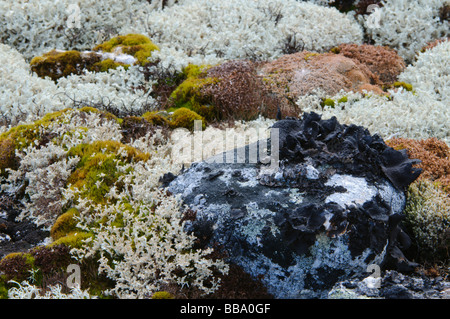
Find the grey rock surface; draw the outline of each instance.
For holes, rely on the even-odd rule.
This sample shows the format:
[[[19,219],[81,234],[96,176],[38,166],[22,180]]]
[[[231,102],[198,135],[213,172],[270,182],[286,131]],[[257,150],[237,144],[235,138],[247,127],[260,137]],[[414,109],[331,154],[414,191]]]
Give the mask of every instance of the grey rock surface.
[[[274,149],[279,150],[276,169],[269,169],[269,162],[262,163],[260,157],[255,164],[241,159],[232,163],[210,160],[192,164],[188,170],[171,180],[167,187],[170,192],[180,195],[186,205],[196,213],[196,219],[186,222],[186,231],[194,233],[206,245],[219,244],[227,253],[229,262],[237,264],[255,278],[259,278],[275,298],[326,298],[329,290],[338,282],[365,273],[369,265],[381,265],[393,256],[390,252],[398,252],[393,261],[406,269],[415,266],[403,257],[399,247],[398,236],[407,237],[399,226],[405,201],[404,188],[419,175],[411,166],[412,162],[405,154],[389,149],[378,136],[372,136],[363,127],[340,125],[335,119],[321,120],[317,113],[305,114],[302,120],[292,119],[279,121],[273,126],[277,129],[277,143],[261,140],[257,147],[247,146],[244,155],[260,146],[271,145],[269,152]],[[220,155],[214,159],[226,159]]]

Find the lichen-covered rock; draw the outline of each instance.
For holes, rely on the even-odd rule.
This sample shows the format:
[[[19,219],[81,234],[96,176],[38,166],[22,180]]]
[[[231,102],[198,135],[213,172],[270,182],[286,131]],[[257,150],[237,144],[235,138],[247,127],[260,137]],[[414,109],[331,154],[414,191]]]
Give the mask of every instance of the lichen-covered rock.
[[[278,129],[278,140],[274,129],[270,141],[270,157],[276,159],[276,139],[279,149],[277,166],[270,169],[264,163],[268,161],[259,151],[263,149],[266,142],[261,141],[192,165],[189,170],[178,176],[168,184],[168,190],[181,196],[190,209],[196,212],[196,219],[188,222],[186,230],[194,233],[205,246],[216,242],[223,246],[229,256],[229,261],[238,265],[255,278],[260,278],[270,293],[279,298],[321,297],[323,292],[332,287],[336,282],[353,274],[364,272],[369,264],[381,264],[389,262],[402,269],[414,267],[402,254],[398,247],[407,246],[408,238],[399,225],[405,203],[404,189],[417,178],[420,171],[412,168],[412,162],[405,154],[386,146],[381,138],[370,135],[366,129],[353,125],[341,125],[335,119],[321,120],[317,114],[307,112],[301,120],[288,119],[277,122],[272,128]],[[251,159],[251,151],[257,152],[258,156]],[[231,163],[225,159],[234,159]]]
[[[450,282],[440,277],[430,277],[420,273],[412,275],[403,274],[393,270],[389,270],[377,277],[368,276],[363,279],[356,279],[346,280],[338,283],[332,288],[328,294],[328,299],[448,299],[450,290]]]

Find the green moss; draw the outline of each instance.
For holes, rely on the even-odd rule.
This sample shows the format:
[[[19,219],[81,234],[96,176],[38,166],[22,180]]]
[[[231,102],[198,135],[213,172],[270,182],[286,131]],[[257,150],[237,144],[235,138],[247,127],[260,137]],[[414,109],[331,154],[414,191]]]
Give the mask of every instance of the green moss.
[[[52,247],[58,245],[65,245],[71,248],[81,248],[83,245],[85,240],[91,237],[93,237],[93,235],[94,234],[85,232],[79,231],[73,231],[58,239],[49,245],[49,247]]]
[[[206,71],[212,66],[208,65],[196,65],[190,64],[183,69],[183,73],[186,78],[170,95],[170,99],[175,108],[186,108],[191,110],[203,117],[207,121],[211,121],[218,118],[218,114],[216,108],[211,104],[209,100],[202,95],[201,91],[204,86],[218,83],[220,79],[212,77],[206,77]]]
[[[411,84],[403,82],[396,82],[392,85],[396,88],[402,87],[403,88],[408,91],[413,91],[413,88]]]
[[[8,299],[8,288],[6,282],[5,282],[0,279],[0,299]]]
[[[69,176],[68,181],[71,187],[75,187],[82,191],[81,196],[86,197],[97,203],[106,203],[105,196],[121,175],[127,173],[120,170],[120,167],[132,162],[141,161],[147,161],[150,156],[148,153],[143,153],[132,147],[116,141],[98,141],[91,144],[81,144],[74,147],[68,151],[68,157],[77,156],[81,158],[74,172]]]
[[[82,74],[83,70],[100,60],[100,57],[95,54],[82,55],[80,52],[74,50],[66,51],[61,51],[53,50],[41,56],[33,58],[30,63],[31,70],[39,76],[43,78],[48,76],[54,81],[60,78],[73,74]]]
[[[157,291],[159,292],[155,292],[152,296],[152,299],[175,299],[175,297],[170,293],[166,291]]]
[[[339,54],[340,52],[340,48],[338,47],[334,47],[329,51],[335,54]]]
[[[53,240],[57,240],[62,237],[66,236],[68,233],[73,232],[77,230],[77,220],[73,217],[79,214],[78,210],[75,208],[71,208],[63,214],[59,216],[50,230],[50,234]]]
[[[142,119],[146,120],[148,122],[153,125],[162,126],[167,126],[169,123],[168,119],[165,116],[164,117],[162,112],[154,111],[150,111],[152,112],[147,112],[142,115]]]
[[[333,99],[329,98],[325,99],[324,99],[321,105],[323,106],[321,107],[325,107],[326,106],[334,108],[335,106],[335,101]]]
[[[111,39],[110,40],[98,45],[93,49],[94,51],[113,52],[119,48],[121,49],[124,54],[128,54],[133,56],[137,59],[139,64],[144,65],[148,63],[148,59],[151,55],[154,50],[159,50],[158,46],[157,46],[147,37],[143,35],[139,34],[127,34],[129,35],[118,36]]]
[[[180,128],[180,127],[192,130],[194,129],[194,121],[197,120],[201,120],[202,122],[202,129],[205,129],[205,122],[203,117],[193,111],[188,109],[188,108],[183,107],[178,109],[171,115],[170,123],[169,123],[172,128]]]
[[[109,120],[116,121],[119,125],[121,121],[121,119],[120,119],[111,113],[106,111],[100,110],[96,108],[90,107],[83,107],[77,110],[80,112],[91,113],[101,114],[100,115],[108,119]]]
[[[6,169],[9,168],[13,168],[13,169],[17,168],[17,162],[15,156],[15,144],[14,140],[10,137],[6,137],[8,138],[0,139],[0,176],[6,176]]]
[[[348,101],[348,97],[346,96],[341,97],[337,102],[340,103],[346,103]]]
[[[203,78],[196,76],[188,76],[186,80],[181,83],[172,93],[170,97],[174,100],[176,105],[180,105],[185,103],[189,101],[192,102],[201,99],[200,89],[204,86],[210,84],[217,83],[218,79],[209,77]]]
[[[106,59],[92,65],[89,69],[90,71],[99,72],[105,72],[109,70],[110,69],[115,69],[120,66],[124,67],[124,69],[129,69],[127,68],[131,65],[114,61],[113,59]]]
[[[6,175],[6,168],[16,168],[17,164],[15,154],[16,150],[21,150],[31,145],[40,145],[49,137],[47,136],[49,126],[55,123],[62,123],[65,121],[70,121],[63,116],[75,110],[68,108],[63,110],[47,114],[42,118],[30,124],[20,125],[12,128],[6,132],[0,134],[0,172],[2,176]],[[97,113],[106,118],[120,123],[121,120],[109,112],[103,111],[90,107],[84,107],[76,111],[90,113]],[[61,137],[52,137],[56,139]],[[70,132],[66,134],[71,134]]]
[[[318,53],[312,52],[311,53],[307,53],[304,58],[306,60],[304,61],[308,61],[313,57],[319,55]]]
[[[19,150],[28,147],[29,145],[38,143],[41,141],[43,133],[46,129],[48,127],[54,122],[61,121],[62,115],[71,110],[72,109],[66,109],[64,110],[47,114],[42,119],[38,120],[31,124],[21,125],[14,127],[0,135],[0,145],[8,146],[8,149],[12,148],[12,140],[14,143],[14,149]],[[9,155],[11,154],[11,150],[8,150],[5,155],[5,160],[7,164],[10,159]]]

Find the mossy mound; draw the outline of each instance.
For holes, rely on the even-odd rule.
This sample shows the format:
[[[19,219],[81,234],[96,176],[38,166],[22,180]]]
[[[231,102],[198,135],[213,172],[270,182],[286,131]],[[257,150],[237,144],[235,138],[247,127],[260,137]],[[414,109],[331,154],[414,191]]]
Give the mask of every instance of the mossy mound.
[[[187,108],[183,107],[178,109],[171,115],[169,124],[171,128],[184,128],[188,129],[192,131],[194,128],[195,121],[199,120],[202,121],[202,129],[205,129],[206,126],[205,119],[201,116],[195,112]]]
[[[75,208],[71,208],[63,214],[58,217],[56,221],[52,227],[50,231],[50,235],[53,240],[57,240],[77,230],[76,226],[77,222],[74,217],[80,212]]]
[[[257,64],[250,61],[232,60],[216,65],[188,65],[183,71],[185,79],[170,95],[171,106],[168,110],[184,107],[189,109],[204,117],[207,122],[237,120],[254,120],[260,115],[271,118],[275,118],[280,101],[279,99],[270,94],[263,83],[263,78],[258,75]],[[282,109],[284,116],[289,116],[293,115],[288,110]]]
[[[206,71],[212,66],[208,65],[197,65],[189,64],[183,71],[185,79],[170,95],[170,99],[174,108],[187,108],[197,113],[203,117],[208,121],[211,121],[217,119],[218,115],[215,107],[211,104],[211,100],[201,92],[202,88],[210,84],[218,83],[219,79],[212,77],[208,77]]]
[[[138,34],[130,34],[116,37],[98,45],[91,51],[80,52],[75,50],[64,51],[58,50],[53,50],[42,55],[34,58],[30,61],[31,70],[42,78],[49,77],[54,81],[72,74],[81,75],[85,70],[97,72],[105,72],[111,69],[115,69],[121,66],[127,69],[130,65],[135,64],[144,65],[150,62],[148,60],[154,50],[160,50],[148,37]]]
[[[136,58],[140,65],[144,65],[148,63],[148,59],[151,55],[154,50],[159,50],[158,46],[157,46],[147,37],[143,35],[139,34],[128,34],[126,35],[118,36],[111,39],[105,42],[94,47],[93,51],[99,51],[113,53],[121,53],[130,55]]]
[[[82,74],[85,69],[90,69],[92,66],[101,61],[101,56],[95,53],[89,53],[83,54],[78,51],[73,50],[67,51],[54,50],[37,57],[33,58],[30,63],[31,69],[34,72],[39,76],[43,78],[48,77],[55,81],[60,78],[73,74],[79,75]]]
[[[439,262],[449,263],[450,257],[450,198],[442,189],[438,183],[427,180],[422,180],[411,184],[407,193],[407,203],[404,211],[406,216],[405,224],[410,230],[413,235],[413,238],[420,261],[427,261],[432,263]]]

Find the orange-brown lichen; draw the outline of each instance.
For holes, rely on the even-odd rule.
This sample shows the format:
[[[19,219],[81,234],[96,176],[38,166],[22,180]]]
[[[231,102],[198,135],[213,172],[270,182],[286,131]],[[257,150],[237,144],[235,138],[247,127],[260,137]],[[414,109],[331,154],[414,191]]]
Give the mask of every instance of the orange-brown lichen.
[[[436,138],[431,138],[423,140],[418,140],[402,138],[394,138],[385,142],[396,150],[406,149],[410,158],[415,158],[423,161],[419,164],[416,164],[416,166],[423,169],[422,173],[419,177],[420,180],[428,180],[438,182],[445,191],[450,194],[450,147],[443,141],[441,141]]]
[[[320,89],[327,95],[334,95],[341,90],[350,91],[355,91],[370,90],[378,94],[383,94],[378,77],[365,65],[353,59],[348,58],[340,54],[326,53],[312,55],[312,52],[304,51],[288,55],[285,55],[276,60],[262,64],[259,69],[259,73],[263,78],[265,83],[273,93],[279,96],[295,102],[299,96],[310,94],[316,89]]]
[[[361,45],[353,44],[342,44],[335,49],[339,52],[338,53],[344,56],[355,60],[367,66],[371,72],[377,75],[380,81],[384,84],[390,84],[396,81],[398,76],[406,67],[404,60],[398,55],[396,51],[388,47],[365,44]]]
[[[450,37],[445,38],[437,39],[436,40],[429,42],[421,49],[422,54],[425,51],[433,48],[439,44],[443,42],[450,41]]]

